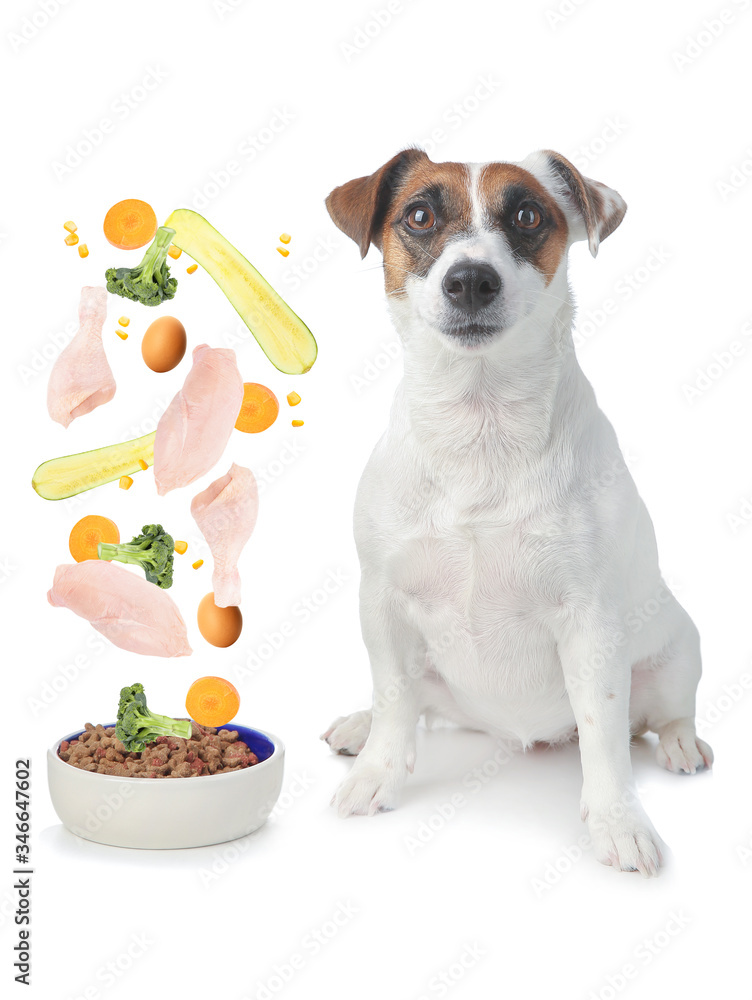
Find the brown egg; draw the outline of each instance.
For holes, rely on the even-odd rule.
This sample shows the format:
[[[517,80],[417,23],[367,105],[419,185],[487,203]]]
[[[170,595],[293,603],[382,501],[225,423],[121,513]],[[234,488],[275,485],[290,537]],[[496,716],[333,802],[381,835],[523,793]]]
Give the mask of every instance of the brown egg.
[[[146,331],[142,340],[141,349],[144,362],[152,371],[162,373],[169,371],[177,366],[185,354],[187,341],[185,329],[182,323],[173,316],[162,316],[153,322]]]
[[[236,642],[242,632],[242,615],[239,608],[234,606],[223,608],[217,607],[214,602],[214,593],[210,592],[202,599],[198,607],[197,616],[198,627],[202,635],[211,645],[224,648],[230,646]]]

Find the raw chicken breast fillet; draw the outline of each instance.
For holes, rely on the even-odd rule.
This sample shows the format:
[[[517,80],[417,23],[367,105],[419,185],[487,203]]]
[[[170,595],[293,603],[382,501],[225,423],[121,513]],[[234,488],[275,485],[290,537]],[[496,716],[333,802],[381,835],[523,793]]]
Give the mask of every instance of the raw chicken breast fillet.
[[[243,397],[243,381],[236,364],[235,351],[228,349],[215,349],[203,344],[193,350],[193,365],[182,388],[173,399],[158,424],[154,446],[154,475],[159,495],[163,495],[176,488],[186,486],[211,470],[223,453],[239,413]]]
[[[165,591],[125,568],[112,563],[93,559],[74,564],[65,564],[57,567],[52,588],[48,593],[48,602],[54,606],[67,608],[86,620],[116,646],[140,654],[167,657],[190,655],[192,650],[188,643],[185,624],[175,603]]]
[[[101,336],[107,310],[107,288],[87,286],[82,288],[79,306],[79,329],[73,339],[59,355],[53,367],[48,384],[47,405],[51,418],[67,428],[74,419],[89,412],[112,399],[116,390],[116,384],[105,354]]]
[[[237,567],[237,562],[243,548],[250,537],[256,522],[258,510],[258,491],[255,478],[249,469],[233,464],[227,474],[211,483],[206,489],[195,497],[191,504],[191,512],[211,550],[214,564],[212,579],[215,606],[219,607],[238,606],[241,600],[240,576]]]

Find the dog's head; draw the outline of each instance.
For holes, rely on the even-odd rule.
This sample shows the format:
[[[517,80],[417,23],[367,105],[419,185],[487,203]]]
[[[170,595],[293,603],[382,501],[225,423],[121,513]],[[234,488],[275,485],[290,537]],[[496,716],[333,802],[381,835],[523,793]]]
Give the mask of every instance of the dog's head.
[[[485,164],[435,163],[420,149],[408,149],[396,155],[372,175],[353,180],[333,190],[325,202],[335,224],[358,244],[363,257],[372,243],[383,252],[386,290],[392,301],[450,348],[463,352],[483,350],[534,312],[541,321],[561,304],[561,278],[565,283],[567,249],[572,242],[586,238],[594,257],[600,242],[620,224],[627,207],[618,193],[586,177],[564,157],[549,150],[532,154],[519,164],[495,162]]]

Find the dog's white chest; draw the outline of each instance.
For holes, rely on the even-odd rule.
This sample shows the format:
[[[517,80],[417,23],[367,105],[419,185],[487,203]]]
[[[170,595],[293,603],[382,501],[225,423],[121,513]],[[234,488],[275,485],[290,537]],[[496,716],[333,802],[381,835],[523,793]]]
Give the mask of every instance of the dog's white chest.
[[[438,534],[405,540],[393,556],[394,581],[408,600],[411,615],[427,646],[427,670],[436,674],[462,712],[481,726],[528,745],[537,740],[557,740],[574,728],[574,719],[566,693],[555,641],[549,624],[550,604],[536,567],[537,538],[525,535],[522,527],[488,522],[447,527]]]

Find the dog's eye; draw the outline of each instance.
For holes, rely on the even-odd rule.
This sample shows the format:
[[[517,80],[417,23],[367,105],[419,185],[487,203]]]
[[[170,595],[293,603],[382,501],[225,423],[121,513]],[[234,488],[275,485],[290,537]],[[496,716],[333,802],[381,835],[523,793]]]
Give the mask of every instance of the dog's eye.
[[[532,230],[537,228],[541,221],[541,215],[538,209],[529,202],[520,206],[517,211],[515,218],[515,225],[519,228],[527,230]]]
[[[435,216],[432,210],[425,206],[419,206],[410,210],[406,217],[405,221],[408,228],[421,231],[429,229],[433,227],[435,223]]]

